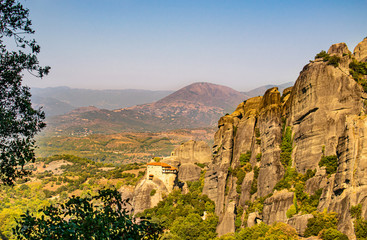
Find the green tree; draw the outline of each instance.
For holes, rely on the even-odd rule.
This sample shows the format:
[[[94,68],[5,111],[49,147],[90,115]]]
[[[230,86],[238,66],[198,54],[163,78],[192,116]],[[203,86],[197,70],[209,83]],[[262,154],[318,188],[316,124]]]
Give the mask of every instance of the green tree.
[[[27,212],[21,216],[17,227],[13,230],[18,239],[36,240],[47,239],[85,239],[89,240],[94,239],[157,239],[162,229],[157,225],[145,220],[141,221],[138,224],[131,216],[127,215],[123,209],[123,203],[121,196],[117,190],[105,189],[107,190],[100,190],[96,196],[80,197],[72,197],[65,203],[58,206],[52,206],[46,207],[43,211],[43,215],[39,218],[35,217]]]
[[[28,87],[22,86],[22,75],[25,70],[39,77],[42,77],[49,72],[50,67],[41,67],[38,62],[37,55],[40,51],[40,47],[34,39],[28,39],[27,36],[34,33],[31,21],[28,17],[30,11],[24,8],[20,3],[13,0],[0,0],[0,184],[12,185],[17,178],[30,174],[23,167],[28,161],[34,161],[34,150],[35,146],[34,135],[42,129],[45,125],[43,121],[45,116],[42,110],[36,110],[32,108],[30,98],[31,95]],[[6,44],[12,38],[17,46],[20,50],[12,52]]]

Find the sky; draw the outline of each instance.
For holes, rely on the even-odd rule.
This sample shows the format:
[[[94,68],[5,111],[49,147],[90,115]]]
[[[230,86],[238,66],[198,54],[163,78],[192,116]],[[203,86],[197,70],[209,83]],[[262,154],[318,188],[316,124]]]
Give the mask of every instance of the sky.
[[[296,80],[303,67],[321,50],[328,50],[331,44],[345,42],[351,51],[367,34],[367,0],[354,1],[338,0],[276,1],[260,0],[256,1],[240,0],[151,0],[22,0],[21,3],[30,10],[30,16],[35,32],[34,37],[41,46],[41,52],[38,57],[40,63],[51,67],[51,74],[40,80],[25,73],[24,83],[31,87],[44,87],[67,86],[74,88],[101,89],[130,89],[175,90],[195,82],[208,82],[224,85],[240,91],[247,91],[260,86],[270,84],[280,84]]]

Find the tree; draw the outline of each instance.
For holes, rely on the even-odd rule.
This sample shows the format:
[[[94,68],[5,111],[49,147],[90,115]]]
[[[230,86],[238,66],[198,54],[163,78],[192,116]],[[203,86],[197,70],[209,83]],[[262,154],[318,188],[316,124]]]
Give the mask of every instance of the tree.
[[[14,232],[18,239],[36,240],[51,239],[63,239],[67,240],[82,239],[90,240],[93,239],[97,240],[102,239],[129,239],[133,240],[140,239],[157,239],[160,233],[162,232],[161,227],[146,220],[143,220],[138,223],[130,216],[125,213],[120,193],[114,189],[100,190],[96,196],[89,196],[84,198],[78,197],[72,197],[65,203],[58,206],[50,206],[45,208],[42,212],[44,214],[41,218],[37,218],[28,213],[22,215]]]
[[[20,3],[13,0],[0,0],[0,184],[12,185],[16,179],[27,175],[31,172],[24,170],[24,165],[28,162],[34,161],[35,157],[34,152],[35,145],[34,136],[46,125],[43,121],[45,117],[44,112],[40,109],[37,110],[32,108],[30,97],[31,97],[29,88],[22,85],[23,72],[27,71],[38,77],[42,77],[48,74],[50,67],[41,67],[38,62],[37,55],[40,51],[40,47],[34,39],[29,39],[26,37],[35,32],[31,27],[32,24],[29,18],[29,10],[24,8]],[[11,50],[6,45],[10,40],[14,40],[17,51]]]

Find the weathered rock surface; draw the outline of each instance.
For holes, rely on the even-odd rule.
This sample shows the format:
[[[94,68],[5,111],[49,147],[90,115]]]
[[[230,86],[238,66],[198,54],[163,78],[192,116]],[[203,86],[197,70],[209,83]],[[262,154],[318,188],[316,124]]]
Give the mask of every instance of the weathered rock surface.
[[[335,155],[338,142],[338,138],[344,130],[345,119],[347,115],[356,115],[360,114],[363,107],[363,92],[362,88],[354,79],[349,76],[349,71],[345,71],[340,68],[336,68],[324,62],[314,62],[305,66],[294,86],[291,93],[289,104],[289,115],[287,122],[291,126],[294,133],[294,140],[293,158],[295,166],[299,172],[303,173],[308,169],[316,169],[321,158],[322,152],[322,147],[325,146],[325,155]],[[336,47],[331,47],[330,52],[344,52],[348,50],[341,50],[344,44]],[[340,57],[347,61],[351,61],[348,55]]]
[[[219,236],[223,235],[229,232],[234,232],[235,230],[234,224],[235,220],[235,210],[236,206],[235,202],[230,202],[232,203],[229,203],[224,214],[223,219],[219,224],[217,228],[217,232]]]
[[[307,214],[303,215],[296,215],[292,217],[287,220],[287,224],[288,224],[294,228],[295,228],[297,232],[300,236],[304,236],[304,233],[307,227],[307,225],[308,219],[313,218],[313,215],[311,214]]]
[[[256,225],[257,224],[261,222],[261,217],[259,213],[257,212],[253,212],[249,214],[247,222],[247,227],[251,227]]]
[[[200,179],[202,168],[201,168],[196,165],[191,163],[186,163],[188,164],[181,164],[179,168],[178,177],[180,181],[196,181]]]
[[[269,198],[266,199],[264,203],[263,215],[263,219],[264,223],[270,225],[276,222],[282,222],[286,223],[287,222],[287,218],[286,213],[289,208],[293,203],[294,192],[288,192],[287,190],[283,190],[278,192],[274,193],[274,195]]]
[[[354,57],[359,61],[363,62],[367,62],[367,37],[355,47],[354,52]]]
[[[172,156],[173,156],[181,162],[179,163],[207,163],[211,162],[211,155],[212,153],[210,148],[206,142],[202,141],[194,141],[192,140],[185,143],[178,147],[173,151]]]

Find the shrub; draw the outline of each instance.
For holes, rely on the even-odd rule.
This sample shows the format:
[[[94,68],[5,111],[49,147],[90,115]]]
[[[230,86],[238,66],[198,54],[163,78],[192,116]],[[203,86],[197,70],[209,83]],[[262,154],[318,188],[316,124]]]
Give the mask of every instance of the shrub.
[[[359,205],[352,206],[350,210],[350,212],[353,218],[358,219],[362,218],[361,217],[362,210],[362,206],[361,204],[357,204]]]
[[[327,174],[331,174],[336,173],[336,172],[338,165],[338,160],[336,155],[332,155],[328,156],[322,156],[321,161],[320,159],[319,166],[321,167],[325,165]]]
[[[257,163],[258,162],[260,162],[262,155],[262,153],[258,153],[256,156]]]
[[[307,227],[304,233],[305,237],[316,236],[324,229],[328,229],[330,228],[337,229],[337,226],[338,220],[335,212],[327,213],[326,209],[323,212],[318,212],[316,211],[312,213],[314,217],[308,220]]]
[[[297,210],[295,205],[293,203],[287,211],[286,214],[287,218],[290,218],[296,214],[297,214]]]
[[[326,51],[323,50],[315,56],[315,59],[322,58],[323,58],[324,61],[327,61],[330,56]]]
[[[341,59],[340,58],[340,57],[333,55],[335,56],[331,56],[328,61],[328,65],[331,65],[335,67],[338,67]]]
[[[328,228],[330,229],[322,230],[320,234],[321,239],[326,240],[348,240],[348,238],[347,236],[336,229],[332,228]]]
[[[156,193],[156,189],[152,189],[150,193],[150,196],[154,196]]]
[[[250,161],[251,155],[252,154],[251,151],[248,151],[245,153],[240,154],[240,158],[239,159],[241,166],[243,166]]]
[[[357,239],[366,239],[367,233],[367,221],[361,219],[357,219],[354,223],[355,232]]]
[[[293,142],[292,135],[292,131],[290,127],[288,126],[285,130],[284,134],[282,138],[282,142],[280,148],[281,148],[280,159],[280,160],[284,167],[286,167],[290,166],[292,162],[291,155],[293,149],[292,146]]]

